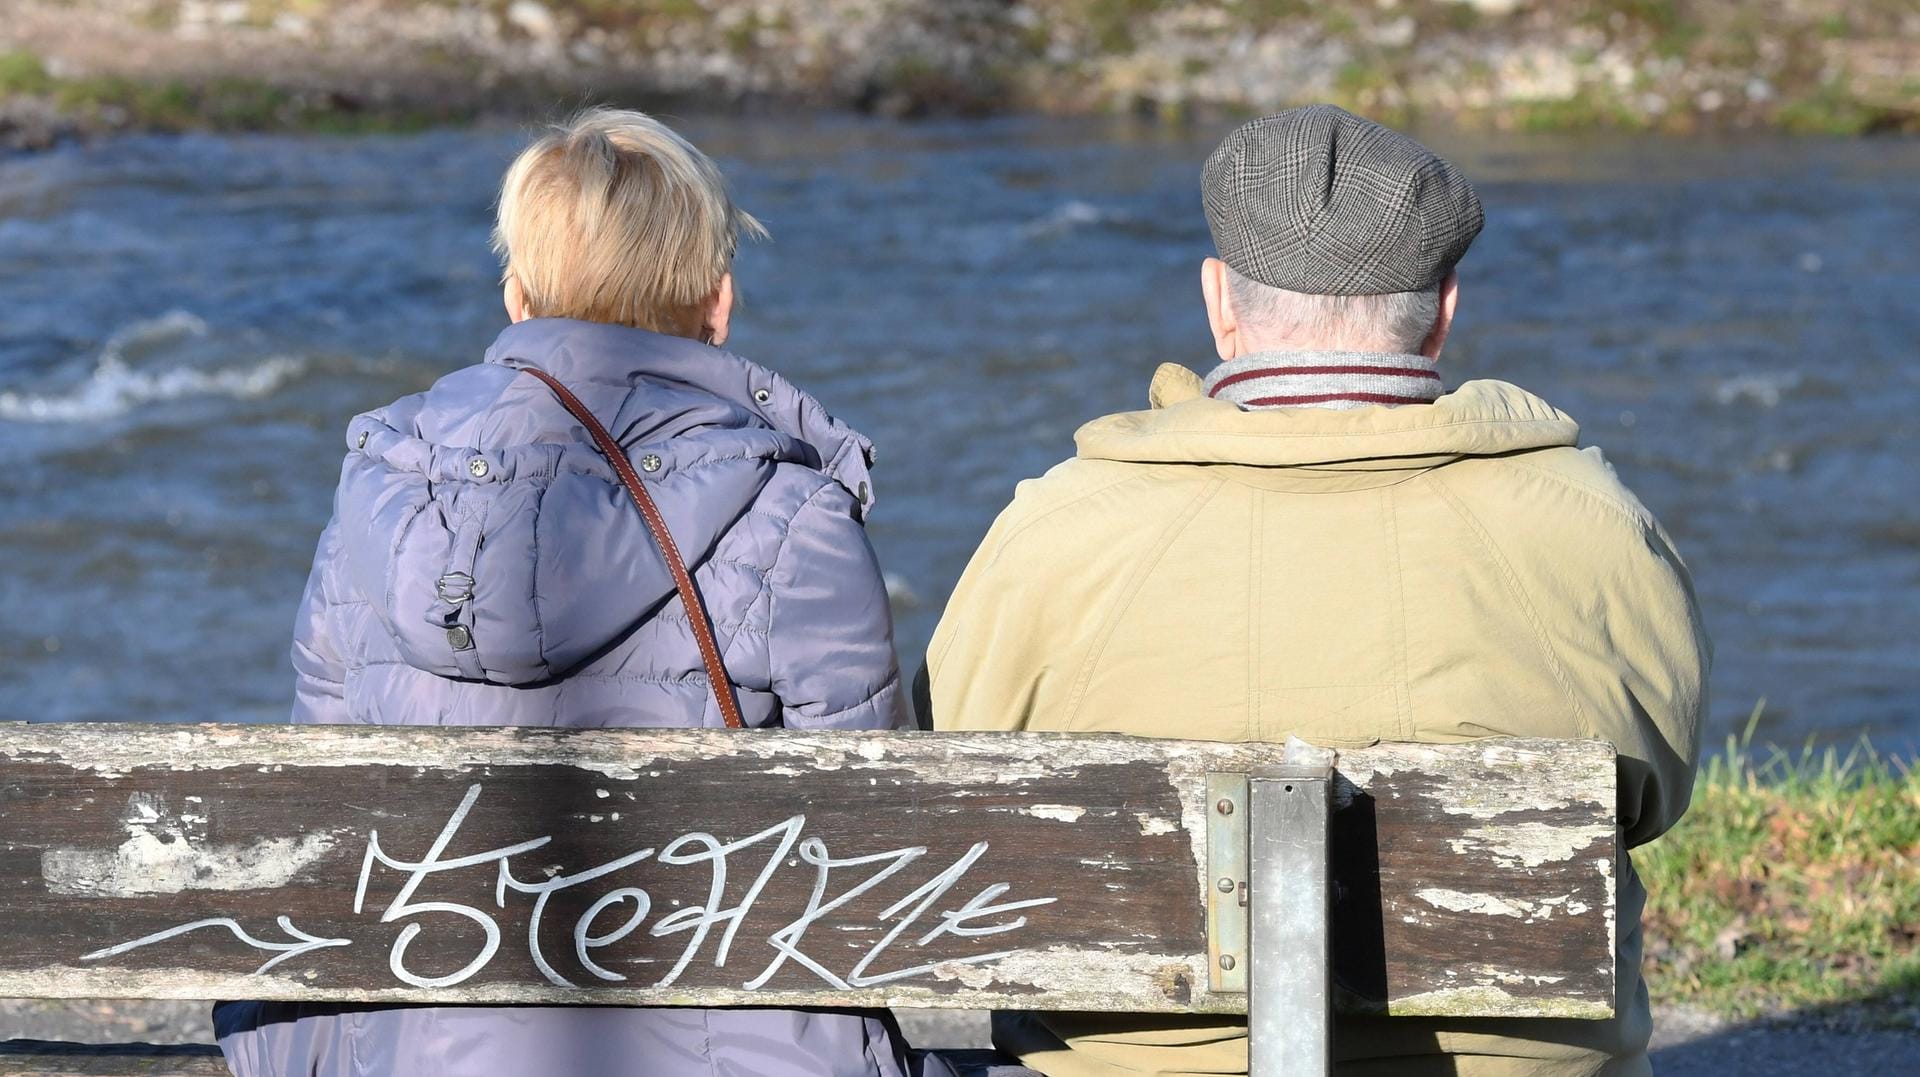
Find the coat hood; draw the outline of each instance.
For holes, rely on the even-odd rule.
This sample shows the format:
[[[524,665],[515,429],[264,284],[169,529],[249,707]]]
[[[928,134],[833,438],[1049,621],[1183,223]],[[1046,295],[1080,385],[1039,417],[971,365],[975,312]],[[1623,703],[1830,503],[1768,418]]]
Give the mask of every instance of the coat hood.
[[[781,464],[808,467],[847,487],[864,510],[872,505],[870,443],[785,379],[730,352],[623,326],[536,318],[503,331],[482,364],[454,372],[425,391],[353,420],[335,510],[351,599],[370,605],[408,665],[446,677],[527,685],[559,677],[616,642],[676,595],[666,562],[613,470],[544,384],[518,370],[536,365],[566,384],[617,438],[635,463],[690,568],[703,563],[727,529],[741,520]]]
[[[1457,459],[1576,444],[1579,426],[1571,417],[1515,385],[1491,380],[1469,381],[1431,404],[1339,410],[1292,408],[1250,410],[1204,395],[1201,379],[1182,365],[1163,364],[1156,373],[1149,394],[1151,410],[1110,415],[1083,425],[1076,434],[1079,457],[1135,462],[1221,464],[1348,470],[1399,469]]]

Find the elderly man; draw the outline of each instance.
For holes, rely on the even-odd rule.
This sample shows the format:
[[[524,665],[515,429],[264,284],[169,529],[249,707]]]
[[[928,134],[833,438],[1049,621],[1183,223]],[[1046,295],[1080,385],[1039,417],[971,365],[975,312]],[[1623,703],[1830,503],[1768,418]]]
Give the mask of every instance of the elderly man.
[[[1450,741],[1501,735],[1606,739],[1619,747],[1619,820],[1627,847],[1646,843],[1676,822],[1689,800],[1709,655],[1687,571],[1666,535],[1566,415],[1516,385],[1478,380],[1445,392],[1439,361],[1461,292],[1455,267],[1483,225],[1479,198],[1455,168],[1407,137],[1327,105],[1255,119],[1232,133],[1205,164],[1204,203],[1219,256],[1203,262],[1200,287],[1220,362],[1202,379],[1179,365],[1162,365],[1149,387],[1150,410],[1101,417],[1078,430],[1076,457],[1021,485],[963,574],[929,649],[931,720],[946,730],[1048,730],[1274,742],[1292,735],[1335,748],[1387,740]],[[1646,1074],[1651,1014],[1640,973],[1642,886],[1623,855],[1619,880],[1619,1015],[1611,1021],[1370,1018],[1338,1021],[1335,1048],[1339,1074]],[[1051,1077],[1246,1073],[1246,1032],[1241,1022],[1144,1015],[997,1013],[994,1042]]]

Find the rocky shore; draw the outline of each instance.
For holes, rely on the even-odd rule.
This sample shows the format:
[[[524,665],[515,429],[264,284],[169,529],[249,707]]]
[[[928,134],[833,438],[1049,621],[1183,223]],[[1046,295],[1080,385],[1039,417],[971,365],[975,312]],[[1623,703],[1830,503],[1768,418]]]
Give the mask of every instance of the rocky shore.
[[[1334,100],[1377,116],[1520,129],[1603,127],[1686,131],[1762,127],[1841,134],[1920,128],[1920,11],[1907,0],[1798,0],[1762,5],[1730,0],[1371,0],[1334,4],[1286,0],[152,0],[10,0],[0,27],[0,140],[30,148],[76,134],[124,129],[373,129],[413,127],[493,115],[551,114],[583,100],[611,100],[680,108],[847,108],[899,115],[1016,111],[1141,113],[1169,118],[1243,114],[1310,100]]]

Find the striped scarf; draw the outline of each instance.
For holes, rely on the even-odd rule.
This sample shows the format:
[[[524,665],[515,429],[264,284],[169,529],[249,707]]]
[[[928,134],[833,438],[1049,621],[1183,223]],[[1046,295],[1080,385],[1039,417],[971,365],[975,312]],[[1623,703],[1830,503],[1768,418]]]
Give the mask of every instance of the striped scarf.
[[[1243,408],[1314,407],[1333,409],[1349,409],[1372,405],[1394,406],[1431,403],[1444,392],[1435,361],[1419,355],[1336,351],[1266,351],[1220,363],[1202,383],[1208,396],[1232,402]]]

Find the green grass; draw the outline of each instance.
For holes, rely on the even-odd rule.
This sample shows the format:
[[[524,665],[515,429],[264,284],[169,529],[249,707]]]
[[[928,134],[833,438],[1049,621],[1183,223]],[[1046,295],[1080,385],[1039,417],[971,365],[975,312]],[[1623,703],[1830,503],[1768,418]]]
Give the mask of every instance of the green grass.
[[[26,52],[0,53],[0,97],[29,96],[49,99],[68,115],[80,120],[147,130],[296,130],[349,133],[413,130],[451,118],[425,109],[387,108],[363,111],[332,98],[303,98],[283,88],[255,79],[228,77],[197,81],[136,79],[113,75],[61,78],[51,75],[38,57]]]
[[[83,113],[114,109],[122,110],[130,123],[138,127],[165,130],[208,128],[223,130],[253,130],[302,125],[301,109],[286,91],[255,80],[225,78],[197,84],[173,80],[151,82],[114,76],[59,81],[51,90],[56,102],[69,111]]]
[[[32,53],[23,51],[0,52],[0,97],[16,95],[35,95],[47,93],[55,84],[40,57]]]
[[[1605,129],[1635,131],[1644,130],[1653,125],[1651,119],[1626,105],[1609,91],[1590,88],[1566,100],[1520,101],[1507,107],[1513,126],[1518,130],[1537,133]]]
[[[1853,136],[1880,130],[1896,130],[1912,119],[1909,114],[1860,101],[1829,82],[1798,98],[1783,103],[1775,115],[1775,122],[1786,131],[1799,134]]]
[[[1920,997],[1920,774],[1909,761],[1882,759],[1864,740],[1849,751],[1758,749],[1751,743],[1759,709],[1745,731],[1703,767],[1688,814],[1673,831],[1632,855],[1651,896],[1645,916],[1647,972],[1655,1002],[1690,1004],[1738,1018],[1827,1009],[1838,1019],[1912,1025]]]

